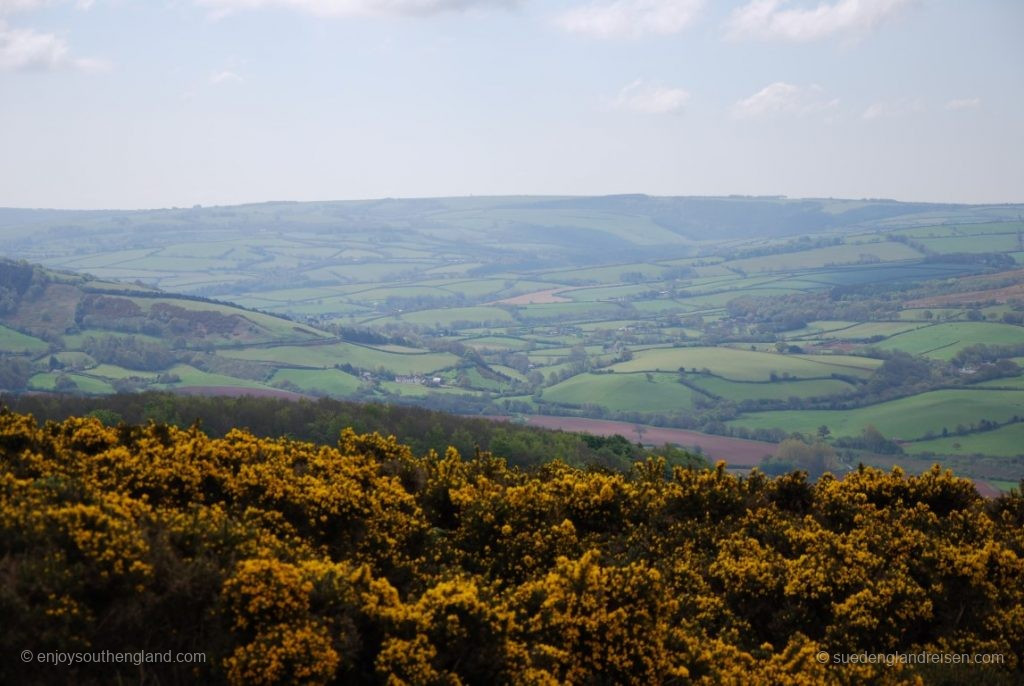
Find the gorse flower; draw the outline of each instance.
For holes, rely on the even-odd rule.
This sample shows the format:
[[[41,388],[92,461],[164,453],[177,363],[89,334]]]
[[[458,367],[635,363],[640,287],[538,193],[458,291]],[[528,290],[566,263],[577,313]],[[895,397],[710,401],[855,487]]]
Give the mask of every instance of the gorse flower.
[[[392,437],[343,431],[335,447],[259,437],[237,429],[220,439],[164,425],[105,427],[97,420],[76,418],[39,427],[31,418],[0,411],[0,637],[4,651],[99,650],[205,651],[206,664],[147,667],[141,678],[166,683],[335,684],[720,684],[922,683],[935,681],[937,672],[913,665],[822,665],[818,651],[1002,653],[1002,665],[969,665],[949,678],[995,684],[1020,682],[1024,670],[1024,499],[1017,493],[987,503],[968,482],[935,468],[918,476],[868,469],[810,484],[803,475],[734,477],[724,470],[668,470],[663,459],[638,463],[630,474],[578,470],[555,461],[525,473],[484,452],[466,460],[454,449],[418,457]],[[140,679],[139,667],[82,664],[75,679],[85,684]],[[34,676],[3,660],[0,682],[14,683]]]

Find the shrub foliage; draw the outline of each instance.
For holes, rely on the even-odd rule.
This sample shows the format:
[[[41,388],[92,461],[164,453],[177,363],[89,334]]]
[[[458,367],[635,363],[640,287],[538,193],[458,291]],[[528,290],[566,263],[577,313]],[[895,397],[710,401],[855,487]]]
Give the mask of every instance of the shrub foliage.
[[[869,469],[809,484],[802,473],[738,478],[723,469],[671,469],[655,458],[636,464],[629,474],[572,468],[556,461],[524,472],[485,452],[466,460],[454,449],[418,457],[393,438],[343,431],[335,447],[259,437],[237,429],[220,438],[161,424],[108,426],[90,417],[38,425],[31,416],[2,411],[0,418],[0,624],[0,682],[111,683],[121,680],[157,683],[619,684],[1020,683],[1024,647],[1024,501],[1018,493],[993,501],[981,500],[969,482],[936,469],[915,477]],[[22,651],[205,651],[204,665],[22,665],[16,655]],[[836,653],[929,651],[1004,654],[1003,665],[930,667],[819,664],[820,650]]]

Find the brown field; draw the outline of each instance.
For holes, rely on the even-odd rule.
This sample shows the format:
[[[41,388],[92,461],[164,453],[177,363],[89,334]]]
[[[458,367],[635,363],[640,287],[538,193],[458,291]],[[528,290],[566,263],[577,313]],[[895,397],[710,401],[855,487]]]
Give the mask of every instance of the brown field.
[[[707,434],[686,430],[635,424],[626,422],[557,416],[529,416],[526,423],[532,426],[608,436],[619,434],[630,440],[657,445],[668,443],[688,447],[699,445],[706,456],[712,460],[725,460],[728,466],[745,467],[757,466],[765,455],[773,454],[777,444]],[[642,432],[642,436],[637,433],[638,425]]]
[[[975,488],[980,495],[985,498],[997,498],[1003,495],[1002,491],[991,484],[985,481],[974,479]]]
[[[571,299],[557,295],[557,293],[566,290],[563,286],[559,288],[549,289],[520,295],[496,301],[491,304],[511,304],[515,305],[538,304],[544,304],[568,302],[572,302]]]

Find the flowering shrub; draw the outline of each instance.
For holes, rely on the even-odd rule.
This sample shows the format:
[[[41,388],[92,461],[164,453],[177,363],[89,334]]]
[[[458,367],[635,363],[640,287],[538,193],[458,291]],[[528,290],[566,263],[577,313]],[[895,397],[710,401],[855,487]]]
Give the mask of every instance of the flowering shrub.
[[[1019,683],[1024,677],[1024,503],[1019,493],[989,502],[979,497],[969,482],[935,468],[917,477],[868,469],[810,484],[800,473],[771,478],[757,472],[741,478],[716,470],[669,470],[657,459],[637,464],[630,474],[578,470],[556,462],[523,472],[486,453],[465,460],[453,449],[418,457],[392,438],[344,431],[335,447],[265,438],[236,429],[220,439],[163,425],[105,427],[97,420],[76,418],[39,427],[32,418],[3,411],[0,418],[0,639],[4,655],[33,651],[105,650],[204,651],[208,662],[197,665],[77,665],[72,674],[0,661],[0,682],[149,680],[169,683],[612,684],[769,684],[932,683],[935,667],[820,664],[817,653],[912,652],[1003,653],[1004,664],[948,666],[940,675],[947,683]]]

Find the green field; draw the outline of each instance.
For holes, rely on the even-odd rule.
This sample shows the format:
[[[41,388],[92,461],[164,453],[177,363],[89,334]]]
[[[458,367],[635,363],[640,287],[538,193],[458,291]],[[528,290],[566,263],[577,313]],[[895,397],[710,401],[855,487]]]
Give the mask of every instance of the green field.
[[[974,388],[999,388],[1020,389],[1024,390],[1024,374],[1022,376],[999,378],[978,383],[971,386]],[[1020,365],[1021,361],[1018,359],[1016,364]]]
[[[932,250],[946,253],[999,252],[1009,252],[1019,249],[1016,233],[997,234],[935,238],[919,238],[920,242]]]
[[[145,371],[133,370],[109,364],[99,364],[88,370],[89,374],[113,380],[133,377],[147,379],[154,379],[161,373],[153,371]]]
[[[522,350],[530,348],[532,344],[528,341],[516,338],[497,336],[483,336],[481,337],[465,338],[460,340],[464,345],[479,350]]]
[[[493,323],[514,323],[515,319],[506,309],[499,307],[459,307],[439,309],[433,309],[404,313],[397,317],[393,317],[374,319],[367,323],[377,326],[399,321],[426,326],[441,327],[451,327],[461,323],[466,323],[478,325]]]
[[[808,356],[786,355],[728,348],[693,347],[644,350],[636,353],[633,359],[613,366],[613,370],[623,372],[650,371],[673,371],[682,367],[689,371],[707,369],[713,374],[735,381],[769,381],[773,373],[778,377],[785,375],[802,379],[830,377],[834,375],[866,377],[880,364],[880,360],[836,355]]]
[[[920,258],[920,253],[905,244],[888,241],[873,243],[841,245],[796,252],[735,260],[725,263],[726,267],[747,272],[779,272],[826,266],[836,264],[854,264],[867,261],[896,261]]]
[[[65,375],[74,382],[78,392],[95,395],[111,394],[115,392],[113,387],[107,381],[76,373],[69,373]],[[60,374],[51,372],[36,374],[29,381],[29,388],[33,390],[54,391]]]
[[[614,373],[610,374],[580,374],[547,389],[542,393],[545,401],[577,405],[589,404],[600,405],[611,410],[671,413],[691,408],[695,394],[693,390],[679,383],[677,374],[653,374],[650,382],[644,373],[631,374]]]
[[[177,364],[168,369],[167,373],[177,375],[181,380],[168,385],[173,388],[196,387],[220,387],[243,388],[268,388],[265,384],[250,380],[214,373],[203,371],[189,365]]]
[[[281,369],[276,371],[270,380],[270,385],[276,385],[282,382],[287,382],[296,386],[302,391],[311,393],[342,397],[350,395],[359,389],[360,381],[357,377],[337,369],[315,370],[293,369]]]
[[[786,431],[814,433],[820,425],[827,425],[835,436],[855,436],[867,425],[873,425],[889,438],[912,439],[924,437],[928,432],[941,435],[943,428],[952,431],[960,424],[968,424],[985,419],[998,422],[1005,422],[1015,415],[1024,416],[1024,391],[970,390],[972,389],[931,391],[914,396],[849,410],[771,411],[744,415],[728,424],[750,428],[780,428]]]
[[[688,374],[687,379],[696,386],[714,395],[734,401],[770,399],[784,400],[793,397],[804,398],[834,396],[839,396],[849,393],[853,388],[852,384],[836,379],[815,379],[800,381],[781,381],[765,383],[739,382],[711,376]]]
[[[978,322],[947,322],[917,329],[897,335],[877,344],[881,349],[896,349],[941,360],[949,360],[965,347],[982,343],[990,345],[1009,345],[1024,344],[1024,327],[1000,323]]]
[[[994,430],[958,436],[943,437],[930,440],[904,444],[905,451],[911,454],[930,452],[940,455],[967,455],[980,454],[1003,457],[1012,457],[1024,454],[1024,423],[1017,422]]]
[[[22,333],[5,326],[0,325],[0,352],[9,353],[24,353],[37,354],[47,351],[48,345],[46,342],[37,338]]]
[[[382,351],[373,348],[346,343],[303,346],[283,346],[235,349],[222,351],[222,356],[240,359],[268,362],[281,365],[311,368],[328,368],[347,363],[359,369],[372,369],[383,368],[399,374],[425,374],[452,366],[460,359],[449,353],[437,353],[399,354]]]
[[[581,302],[579,303],[566,303],[532,304],[517,306],[518,319],[525,321],[550,320],[574,320],[605,317],[611,318],[620,316],[624,310],[619,304],[600,302]]]
[[[865,322],[845,328],[828,331],[821,334],[822,338],[829,339],[852,340],[864,340],[878,336],[891,337],[920,328],[921,324],[901,322]]]

